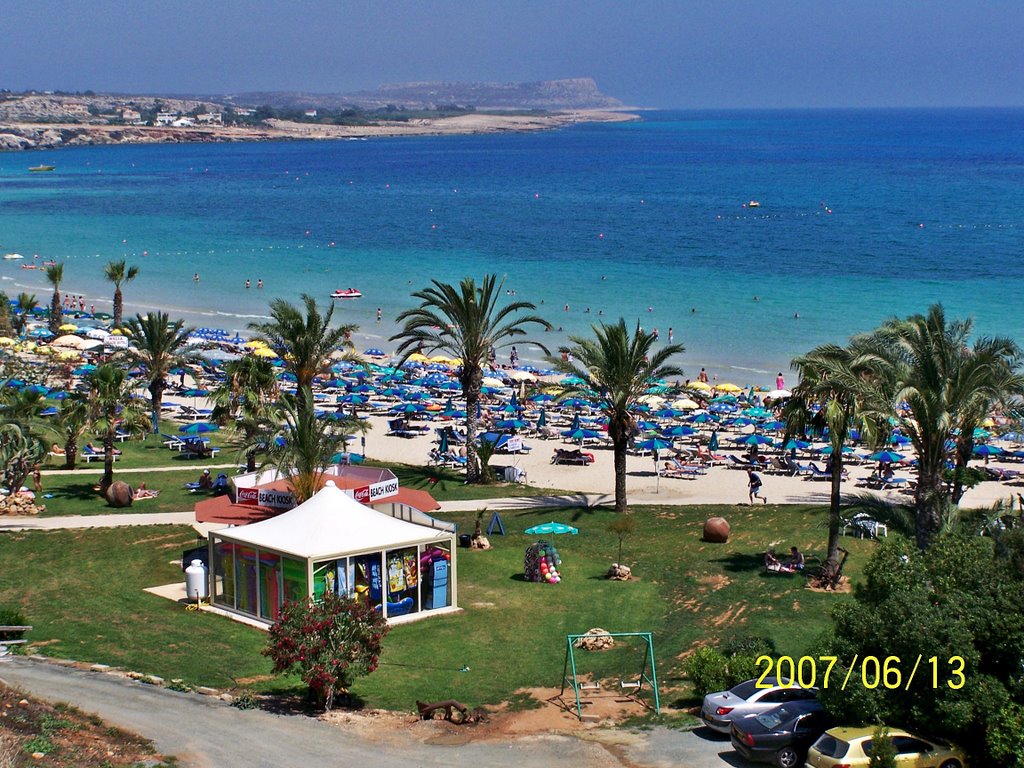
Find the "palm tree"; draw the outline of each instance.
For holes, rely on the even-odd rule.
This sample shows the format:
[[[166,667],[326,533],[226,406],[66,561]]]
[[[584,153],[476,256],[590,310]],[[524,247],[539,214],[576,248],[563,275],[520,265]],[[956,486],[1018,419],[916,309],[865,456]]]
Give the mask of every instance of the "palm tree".
[[[0,290],[0,334],[10,336],[14,331],[14,326],[12,320],[11,304],[6,292]]]
[[[295,396],[284,396],[276,408],[276,418],[269,422],[269,429],[256,439],[252,447],[265,448],[270,462],[275,466],[280,476],[288,479],[298,503],[302,503],[319,490],[326,468],[335,462],[335,455],[346,450],[346,438],[362,427],[362,423],[352,419],[331,420],[316,418],[312,390],[308,388],[300,388]],[[298,400],[305,401],[301,408]]]
[[[970,320],[947,320],[942,305],[935,304],[926,315],[914,315],[904,320],[892,319],[872,334],[870,339],[884,363],[882,385],[884,398],[895,411],[892,415],[903,433],[910,438],[918,457],[918,483],[915,491],[916,543],[922,549],[929,547],[939,530],[949,502],[942,476],[947,460],[947,446],[958,427],[973,425],[978,413],[1019,394],[1020,379],[1017,374],[1020,363],[1017,346],[1009,339],[981,339],[970,349],[968,343],[973,325]],[[906,408],[895,409],[902,402]]]
[[[46,452],[43,442],[26,426],[13,421],[0,422],[0,485],[7,490],[9,494],[14,494],[23,486],[32,468],[41,462]]]
[[[144,412],[132,395],[134,385],[123,368],[108,363],[98,367],[88,375],[86,400],[90,425],[98,429],[104,448],[104,473],[99,485],[100,491],[104,494],[113,482],[114,442],[118,428],[132,431],[144,429],[146,420]]]
[[[29,318],[38,305],[38,302],[35,295],[24,292],[19,294],[17,301],[17,313],[14,319],[14,330],[20,335],[24,334],[27,324]]]
[[[684,351],[682,344],[672,344],[654,350],[655,337],[653,333],[645,332],[638,323],[634,332],[630,333],[623,318],[616,323],[593,326],[594,338],[570,337],[571,346],[562,347],[563,359],[549,359],[559,370],[579,378],[584,383],[568,388],[574,392],[588,390],[597,393],[598,407],[608,419],[608,434],[613,446],[615,483],[615,506],[617,512],[627,512],[626,479],[626,450],[636,424],[632,410],[653,380],[682,373],[679,368],[669,363],[671,357]]]
[[[247,472],[256,471],[257,443],[256,438],[266,430],[274,414],[273,405],[278,393],[278,384],[274,368],[267,359],[253,356],[247,356],[228,362],[225,366],[226,377],[223,384],[210,394],[214,405],[212,419],[222,425],[230,420],[241,434]]]
[[[63,323],[63,316],[60,291],[58,291],[64,275],[64,264],[56,264],[46,268],[46,277],[54,289],[51,301],[48,325],[50,332],[56,334],[59,332],[59,328]]]
[[[331,364],[331,355],[341,347],[347,347],[351,351],[351,336],[359,327],[351,324],[332,327],[331,322],[335,308],[333,304],[321,314],[314,297],[304,293],[302,297],[306,315],[298,308],[283,299],[274,299],[270,305],[271,322],[250,323],[249,328],[256,332],[258,338],[283,354],[285,369],[295,375],[297,390],[311,388],[315,377],[328,372]],[[300,397],[297,401],[297,408],[305,408],[305,399]]]
[[[862,404],[874,394],[870,385],[875,379],[875,368],[882,362],[865,346],[854,343],[847,347],[829,344],[823,345],[792,361],[792,367],[799,373],[799,382],[785,405],[786,439],[794,435],[801,436],[812,420],[828,427],[831,450],[831,486],[826,567],[834,568],[838,562],[839,538],[843,524],[844,511],[842,507],[841,487],[844,459],[843,450],[854,423],[859,423],[870,441],[874,433],[874,422],[861,418]],[[816,419],[812,409],[813,405],[821,406]]]
[[[128,267],[124,258],[123,260],[110,262],[104,266],[104,273],[107,279],[115,285],[115,290],[113,298],[113,327],[121,327],[123,313],[123,297],[121,288],[122,284],[133,280],[139,273],[139,268],[136,264]]]
[[[56,415],[47,419],[47,425],[58,441],[62,442],[64,449],[65,464],[64,468],[68,470],[75,469],[78,452],[78,443],[90,426],[88,398],[82,393],[73,393],[63,400]]]
[[[535,310],[535,304],[517,301],[498,307],[503,284],[495,275],[486,275],[478,287],[472,278],[464,278],[457,286],[433,280],[430,286],[411,295],[422,302],[419,307],[404,311],[397,319],[405,325],[391,340],[401,340],[397,353],[406,357],[416,350],[442,351],[463,362],[457,374],[467,401],[466,418],[467,442],[467,482],[474,483],[481,481],[482,473],[476,445],[477,413],[483,378],[483,371],[491,351],[510,344],[513,340],[526,334],[525,326],[532,323],[549,330],[550,324],[538,316],[521,312]],[[538,344],[545,353],[546,348]]]
[[[133,345],[128,350],[129,356],[144,366],[148,377],[147,388],[152,398],[152,430],[154,434],[159,433],[159,420],[163,393],[168,386],[166,378],[172,368],[189,361],[188,339],[194,329],[185,327],[183,320],[170,321],[168,314],[161,312],[150,312],[144,317],[140,314],[126,322],[125,327]]]

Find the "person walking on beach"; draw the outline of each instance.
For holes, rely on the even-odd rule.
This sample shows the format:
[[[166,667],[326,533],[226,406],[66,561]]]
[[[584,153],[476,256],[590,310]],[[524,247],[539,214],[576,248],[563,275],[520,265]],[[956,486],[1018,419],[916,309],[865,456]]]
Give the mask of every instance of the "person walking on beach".
[[[751,469],[747,468],[748,480],[748,496],[750,505],[753,506],[755,497],[759,499],[766,505],[767,503],[766,497],[761,496],[762,481],[759,475]]]
[[[776,382],[775,382],[777,390],[781,390],[785,389],[785,385],[784,378],[782,372],[779,372],[776,378]]]

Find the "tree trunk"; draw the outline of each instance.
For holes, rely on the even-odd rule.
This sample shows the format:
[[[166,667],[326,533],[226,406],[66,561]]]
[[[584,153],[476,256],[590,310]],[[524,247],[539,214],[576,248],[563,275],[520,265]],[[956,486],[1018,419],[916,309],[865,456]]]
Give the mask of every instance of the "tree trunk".
[[[965,491],[963,483],[963,474],[967,467],[973,450],[973,427],[970,427],[971,433],[965,437],[962,433],[956,447],[956,458],[953,476],[952,498],[952,502],[958,505]],[[966,427],[963,432],[968,432]]]
[[[51,301],[49,322],[48,324],[50,332],[56,335],[59,333],[59,328],[63,323],[63,318],[60,291],[55,289]]]
[[[121,326],[123,317],[123,298],[120,286],[116,286],[113,301],[113,326],[116,328]]]
[[[246,472],[249,473],[255,472],[257,468],[256,463],[256,450],[249,450],[246,454]]]
[[[927,472],[922,471],[919,475],[915,497],[915,538],[918,547],[923,550],[929,547],[940,529],[942,517],[943,495],[943,487],[940,468]]]
[[[837,453],[833,446],[833,454],[830,501],[830,510],[828,526],[828,534],[827,551],[825,565],[833,568],[838,564],[839,550],[839,539],[842,523],[841,496],[841,489],[843,466],[843,459],[841,450]]]
[[[166,386],[166,382],[161,378],[157,378],[152,381],[148,388],[151,395],[152,403],[152,420],[153,434],[159,434],[159,418],[162,407],[162,396]]]
[[[114,446],[114,433],[113,429],[108,429],[104,434],[103,440],[104,450],[104,473],[100,483],[100,489],[102,493],[106,493],[107,489],[113,484]]]
[[[466,477],[467,483],[473,484],[481,482],[482,474],[476,441],[478,427],[477,410],[479,405],[482,382],[482,372],[478,369],[473,370],[465,370],[461,380],[467,401],[466,428],[466,450],[467,454]]]
[[[76,439],[70,438],[65,442],[65,469],[70,470],[75,469],[78,451]]]
[[[626,488],[626,451],[628,443],[626,437],[617,434],[613,439],[614,470],[615,482],[615,509],[617,513],[624,513],[628,511],[628,504]]]

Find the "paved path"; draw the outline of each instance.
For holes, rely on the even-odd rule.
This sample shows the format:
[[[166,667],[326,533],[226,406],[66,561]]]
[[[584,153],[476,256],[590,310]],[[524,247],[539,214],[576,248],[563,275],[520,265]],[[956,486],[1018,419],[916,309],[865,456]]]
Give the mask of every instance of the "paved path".
[[[148,467],[122,468],[115,463],[115,475],[137,473],[194,471],[198,474],[204,469],[237,469],[239,465],[235,463],[225,464],[200,464]],[[100,461],[96,468],[89,464],[72,470],[64,469],[41,469],[43,477],[49,476],[72,475],[83,475],[91,471],[99,471],[102,475],[103,465]]]
[[[190,525],[195,522],[195,515],[193,511],[168,513],[131,513],[96,515],[55,516],[51,517],[0,517],[0,532],[7,531],[79,529],[172,524],[177,525]]]
[[[677,765],[686,768],[720,768],[743,765],[723,740],[708,740],[697,734],[657,729],[641,733],[608,731],[608,746],[596,740],[594,732],[583,738],[553,734],[449,746],[391,739],[364,739],[347,729],[303,716],[278,715],[260,711],[241,711],[210,697],[179,693],[106,674],[66,668],[15,657],[0,666],[0,680],[48,700],[70,703],[113,724],[152,739],[160,753],[177,756],[181,765],[193,768],[222,768],[230,765],[257,768],[370,765],[380,768],[408,768],[412,766],[485,766],[496,768],[521,768],[525,765],[553,768],[658,768]]]

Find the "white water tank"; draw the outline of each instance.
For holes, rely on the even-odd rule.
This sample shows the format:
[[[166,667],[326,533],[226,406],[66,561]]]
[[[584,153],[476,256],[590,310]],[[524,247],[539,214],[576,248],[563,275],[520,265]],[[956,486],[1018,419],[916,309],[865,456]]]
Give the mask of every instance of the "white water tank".
[[[200,559],[193,559],[188,567],[185,571],[185,582],[187,598],[190,600],[197,600],[206,598],[208,594],[208,585],[207,570]]]

